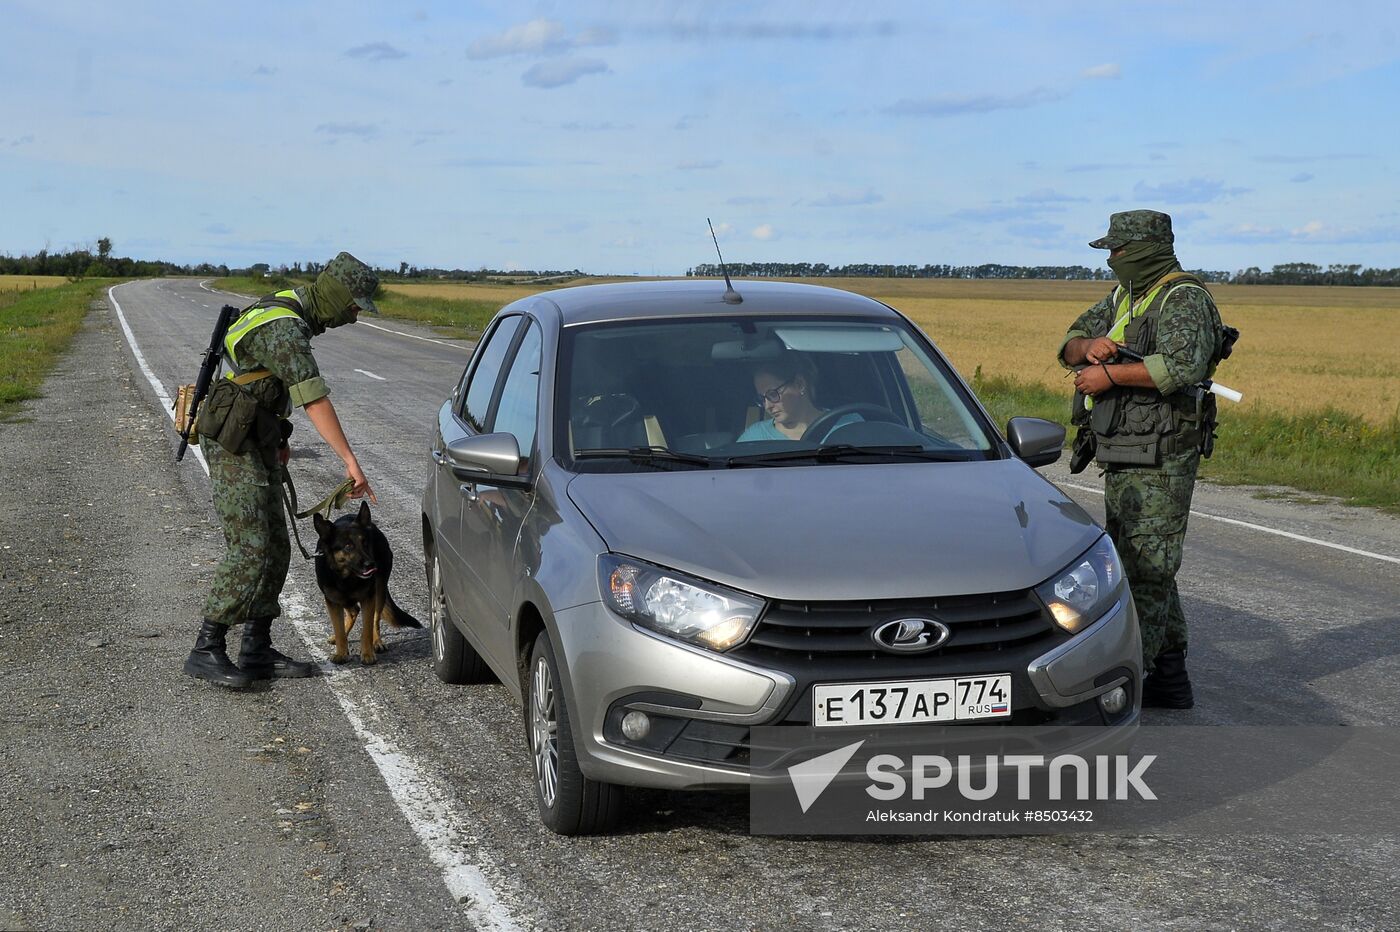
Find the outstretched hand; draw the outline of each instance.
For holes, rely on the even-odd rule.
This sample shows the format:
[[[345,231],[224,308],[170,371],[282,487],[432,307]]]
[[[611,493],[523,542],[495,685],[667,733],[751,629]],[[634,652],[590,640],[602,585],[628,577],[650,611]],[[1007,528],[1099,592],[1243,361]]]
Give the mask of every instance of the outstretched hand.
[[[349,497],[353,499],[368,497],[371,503],[377,505],[377,499],[367,479],[356,461],[352,461],[347,465],[346,476],[355,483]]]

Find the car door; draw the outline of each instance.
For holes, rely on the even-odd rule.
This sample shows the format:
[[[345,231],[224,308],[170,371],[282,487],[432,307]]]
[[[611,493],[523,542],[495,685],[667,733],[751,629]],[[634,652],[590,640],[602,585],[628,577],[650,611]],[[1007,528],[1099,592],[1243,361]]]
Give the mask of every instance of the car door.
[[[484,338],[470,364],[461,391],[445,404],[439,414],[438,435],[434,448],[438,554],[443,563],[443,588],[450,612],[454,618],[471,628],[478,644],[486,638],[484,622],[491,602],[485,597],[483,570],[485,556],[480,549],[479,542],[469,535],[463,519],[471,497],[476,495],[475,486],[455,478],[445,451],[447,444],[484,431],[509,352],[519,331],[522,319],[519,315],[511,315],[498,320]]]
[[[517,557],[518,543],[522,525],[534,502],[534,491],[527,481],[534,469],[542,347],[542,334],[539,322],[527,321],[502,381],[489,419],[491,433],[512,433],[524,460],[514,482],[477,481],[475,496],[465,496],[462,518],[464,540],[472,541],[481,555],[476,563],[490,604],[486,615],[491,624],[483,626],[491,640],[490,652],[504,658],[509,657],[513,647],[509,624],[517,603],[517,592],[522,573]]]

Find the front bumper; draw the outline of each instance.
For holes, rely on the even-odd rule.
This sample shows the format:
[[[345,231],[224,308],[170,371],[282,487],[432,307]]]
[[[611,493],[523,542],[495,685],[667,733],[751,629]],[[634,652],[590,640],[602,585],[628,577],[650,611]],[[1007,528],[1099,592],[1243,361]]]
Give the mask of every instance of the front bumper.
[[[813,676],[762,666],[648,633],[615,616],[600,601],[558,612],[555,622],[570,710],[574,715],[576,751],[581,769],[589,778],[618,784],[675,789],[743,788],[778,774],[754,773],[748,765],[749,729],[758,726],[809,725]],[[1140,703],[1141,651],[1135,607],[1125,588],[1123,599],[1090,628],[1032,657],[1018,657],[1013,667],[995,653],[974,662],[960,661],[959,673],[1006,672],[1013,674],[1013,724],[1136,726]],[[620,733],[620,718],[631,709],[649,714],[655,731],[644,741],[629,741]],[[1129,692],[1129,707],[1110,721],[1096,698],[1121,684]],[[922,673],[924,678],[947,675],[945,668]],[[847,683],[876,678],[846,675]]]

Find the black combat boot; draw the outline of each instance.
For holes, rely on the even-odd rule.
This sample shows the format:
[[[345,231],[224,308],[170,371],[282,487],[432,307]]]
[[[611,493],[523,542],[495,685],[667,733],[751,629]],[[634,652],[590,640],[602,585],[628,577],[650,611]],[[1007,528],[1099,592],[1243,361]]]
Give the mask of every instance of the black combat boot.
[[[272,645],[270,630],[272,618],[249,620],[245,626],[240,648],[239,665],[244,672],[255,679],[309,677],[319,670],[315,663],[297,661],[277,651]]]
[[[1154,664],[1154,672],[1144,679],[1142,706],[1182,710],[1194,708],[1194,698],[1185,663],[1186,655],[1184,650],[1165,651],[1157,657]]]
[[[252,685],[254,678],[233,664],[226,653],[226,634],[229,626],[204,619],[194,647],[188,656],[183,668],[185,674],[221,685],[236,688],[245,688]]]

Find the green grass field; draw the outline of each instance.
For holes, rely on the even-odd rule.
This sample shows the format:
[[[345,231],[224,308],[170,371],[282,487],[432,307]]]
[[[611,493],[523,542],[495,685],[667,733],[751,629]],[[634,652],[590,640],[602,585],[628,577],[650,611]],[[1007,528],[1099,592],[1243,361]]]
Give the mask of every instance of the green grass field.
[[[10,416],[18,402],[39,397],[41,384],[57,357],[66,349],[87,315],[91,303],[110,282],[103,280],[87,280],[74,284],[64,284],[24,291],[17,290],[0,292],[0,419]]]

